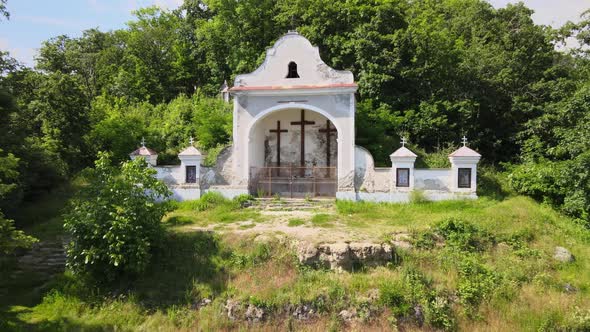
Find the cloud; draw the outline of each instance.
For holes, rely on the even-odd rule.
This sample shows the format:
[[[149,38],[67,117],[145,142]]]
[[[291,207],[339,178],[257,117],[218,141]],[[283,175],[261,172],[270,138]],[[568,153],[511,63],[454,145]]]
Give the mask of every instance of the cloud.
[[[19,47],[11,47],[9,40],[5,38],[0,38],[0,51],[8,51],[10,56],[14,58],[23,64],[29,67],[33,67],[35,63],[34,59],[39,51],[35,48]]]
[[[546,0],[523,0],[524,4],[529,8],[534,10],[533,19],[537,24],[549,25],[555,28],[559,27],[568,21],[579,21],[581,13],[590,8],[590,3],[586,0],[564,0],[560,1]],[[520,0],[487,0],[496,8],[504,7],[509,3],[516,3]]]
[[[37,24],[46,25],[65,27],[76,27],[74,28],[80,27],[80,22],[70,21],[66,20],[57,18],[42,16],[38,16],[20,15],[16,16],[15,14],[14,20],[24,21]]]

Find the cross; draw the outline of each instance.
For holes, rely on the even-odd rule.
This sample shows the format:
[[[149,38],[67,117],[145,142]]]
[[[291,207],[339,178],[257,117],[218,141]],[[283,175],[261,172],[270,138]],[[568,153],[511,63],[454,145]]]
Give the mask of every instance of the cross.
[[[302,108],[301,113],[301,120],[296,122],[291,122],[291,125],[300,125],[301,127],[301,158],[300,163],[301,167],[305,167],[305,125],[312,125],[316,123],[313,121],[306,121],[304,115],[304,111]]]
[[[466,146],[467,142],[467,138],[464,136],[463,135],[462,141],[464,148]]]
[[[337,131],[336,129],[331,127],[330,124],[330,120],[326,120],[326,128],[319,129],[319,132],[326,133],[326,142],[327,162],[327,166],[330,167],[331,163],[331,152],[330,146],[331,139],[330,141],[331,135],[332,133],[336,133]]]
[[[189,143],[192,147],[194,143],[194,140],[192,136],[191,135],[189,139]]]
[[[280,153],[281,137],[281,133],[287,132],[289,131],[285,129],[281,129],[280,121],[277,121],[277,129],[271,129],[270,132],[272,133],[276,133],[277,137],[277,167],[280,167]]]
[[[145,140],[143,136],[142,139],[140,143],[142,146],[143,147],[145,147],[146,142],[145,141]]]
[[[402,145],[402,147],[405,147],[405,145],[407,142],[405,137],[402,137],[402,141],[400,142]]]

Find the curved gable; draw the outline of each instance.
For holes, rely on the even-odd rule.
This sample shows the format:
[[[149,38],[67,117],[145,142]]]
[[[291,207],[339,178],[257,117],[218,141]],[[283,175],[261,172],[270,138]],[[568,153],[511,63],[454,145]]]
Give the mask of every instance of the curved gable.
[[[348,71],[341,71],[335,70],[323,62],[319,54],[319,49],[311,44],[309,40],[295,32],[291,31],[276,41],[273,47],[267,50],[264,63],[252,73],[239,75],[235,79],[233,90],[266,89],[326,87],[339,87],[356,86],[352,73]],[[296,66],[297,75],[289,74],[289,69],[293,70]]]

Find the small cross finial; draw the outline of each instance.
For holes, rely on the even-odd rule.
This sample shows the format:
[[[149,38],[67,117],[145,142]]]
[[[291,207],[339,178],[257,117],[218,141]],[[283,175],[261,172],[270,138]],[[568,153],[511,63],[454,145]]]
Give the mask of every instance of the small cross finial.
[[[464,136],[463,135],[462,141],[464,148],[466,146],[467,142],[467,138]]]
[[[145,141],[145,140],[143,136],[142,139],[140,143],[142,146],[143,147],[145,147],[146,142]]]
[[[402,147],[405,147],[405,145],[407,142],[406,138],[404,137],[402,137],[402,141],[400,142],[402,145]]]
[[[194,140],[192,136],[191,135],[189,139],[189,143],[192,147],[194,143]]]

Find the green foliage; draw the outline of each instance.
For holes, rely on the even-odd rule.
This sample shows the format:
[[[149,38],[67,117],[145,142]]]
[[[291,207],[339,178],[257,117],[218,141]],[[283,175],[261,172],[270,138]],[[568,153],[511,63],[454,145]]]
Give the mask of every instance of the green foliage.
[[[17,230],[14,226],[14,221],[5,218],[4,214],[0,210],[0,256],[11,254],[18,248],[29,248],[38,240],[33,237],[27,235],[21,230]],[[0,199],[2,199],[7,193],[15,188],[16,184],[12,183],[19,175],[17,168],[19,160],[9,153],[6,157],[0,157]],[[0,154],[3,152],[0,148]],[[0,267],[2,265],[0,259]]]
[[[495,243],[495,239],[493,235],[483,229],[475,224],[451,217],[451,218],[444,219],[436,223],[433,228],[434,233],[444,239],[446,246],[457,249],[461,251],[474,252],[481,252],[488,248]]]
[[[382,284],[379,290],[380,299],[380,303],[392,309],[392,313],[396,316],[404,316],[409,315],[412,309],[411,305],[408,300],[407,290],[406,285],[399,281],[393,281]]]
[[[509,175],[509,183],[514,190],[520,193],[526,194],[560,209],[564,212],[570,215],[578,218],[590,228],[590,153],[585,152],[570,160],[562,161],[548,161],[533,163],[527,163],[513,167]]]
[[[35,243],[39,241],[35,238],[26,234],[21,230],[17,230],[14,226],[13,220],[6,219],[0,211],[0,255],[4,255],[11,254],[18,248],[29,248]]]
[[[457,294],[467,314],[471,316],[474,316],[479,305],[484,301],[489,300],[500,279],[499,275],[487,266],[478,261],[477,257],[471,256],[467,256],[458,263],[459,281],[457,287]]]
[[[87,178],[89,182],[72,201],[71,206],[64,219],[64,227],[72,238],[67,250],[68,258],[68,266],[77,273],[89,275],[99,281],[112,281],[125,275],[136,276],[145,270],[155,249],[159,247],[164,233],[160,222],[167,209],[166,204],[157,203],[162,199],[166,199],[170,193],[166,186],[154,178],[155,171],[147,166],[146,161],[140,158],[123,164],[120,169],[112,167],[109,154],[101,153],[96,163],[96,168],[88,170]]]

